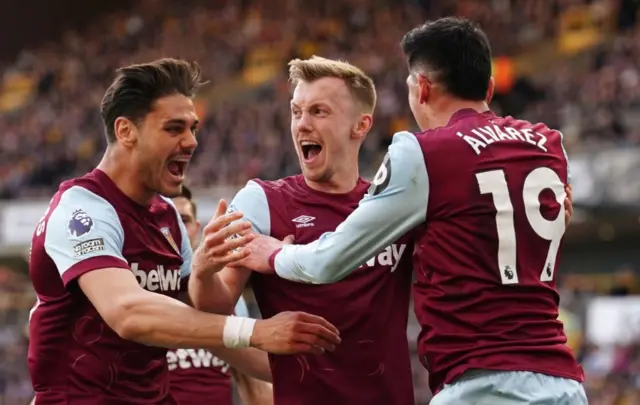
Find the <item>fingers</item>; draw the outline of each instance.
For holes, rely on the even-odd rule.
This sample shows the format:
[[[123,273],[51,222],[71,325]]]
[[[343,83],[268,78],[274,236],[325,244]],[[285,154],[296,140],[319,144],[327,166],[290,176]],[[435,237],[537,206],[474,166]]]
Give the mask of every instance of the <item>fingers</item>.
[[[313,344],[302,342],[294,342],[290,344],[291,348],[291,353],[305,353],[317,355],[322,355],[327,351],[320,347],[314,346]]]
[[[248,235],[251,230],[251,223],[244,221],[240,221],[227,226],[217,231],[209,231],[208,235],[207,233],[203,242],[208,248],[212,248],[223,243],[224,241],[233,237],[240,236]]]
[[[219,256],[226,253],[226,252],[233,251],[239,248],[243,247],[250,242],[255,238],[255,234],[251,233],[244,234],[246,235],[228,239],[223,239],[223,242],[218,244],[213,244],[214,247],[211,247],[209,253],[215,256]],[[241,249],[246,250],[248,255],[250,253],[250,249]]]
[[[298,327],[298,331],[294,337],[294,341],[309,344],[327,351],[334,351],[340,341],[339,337],[320,325],[308,324],[302,324]]]
[[[323,318],[318,316],[302,312],[298,313],[298,320],[310,324],[317,324],[324,327],[326,329],[331,332],[332,335],[338,337],[338,340],[334,343],[340,343],[339,336],[339,330],[332,324]]]
[[[293,235],[289,235],[283,239],[283,242],[286,244],[293,244],[295,240],[295,236]]]
[[[243,213],[239,212],[234,212],[214,217],[204,228],[203,233],[206,234],[216,232],[224,227],[225,227],[233,222],[238,220],[243,217]]]
[[[225,255],[217,259],[218,262],[223,263],[226,265],[234,264],[233,263],[244,259],[250,255],[250,250],[246,249],[239,249],[234,251],[230,251]],[[238,267],[236,266],[230,266],[233,267]]]
[[[221,199],[218,204],[214,218],[217,218],[223,215],[227,210],[227,205],[226,201],[227,200]]]

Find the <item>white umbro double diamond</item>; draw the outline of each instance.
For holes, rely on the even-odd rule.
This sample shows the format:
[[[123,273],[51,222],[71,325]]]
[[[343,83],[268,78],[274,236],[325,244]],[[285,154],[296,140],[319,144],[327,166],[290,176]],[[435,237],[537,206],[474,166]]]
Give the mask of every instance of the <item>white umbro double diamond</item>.
[[[311,222],[317,218],[310,216],[306,215],[302,215],[298,217],[291,220],[295,223],[297,228],[314,226],[314,224],[315,223]]]

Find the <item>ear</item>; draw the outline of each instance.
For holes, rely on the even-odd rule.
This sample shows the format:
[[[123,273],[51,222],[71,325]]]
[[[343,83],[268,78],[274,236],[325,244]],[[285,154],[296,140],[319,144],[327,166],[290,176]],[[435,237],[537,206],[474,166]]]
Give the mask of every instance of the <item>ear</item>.
[[[364,139],[370,130],[372,126],[373,122],[373,118],[372,114],[361,114],[359,119],[352,132],[352,138],[357,139],[364,140]]]
[[[417,83],[419,94],[419,100],[420,104],[426,104],[430,95],[431,95],[433,83],[424,75],[417,73]]]
[[[488,86],[486,101],[487,104],[490,104],[494,95],[495,89],[495,81],[493,77],[490,77],[489,83]]]
[[[114,133],[116,138],[122,143],[127,146],[132,146],[136,144],[139,134],[137,126],[129,119],[125,117],[118,117],[114,123]]]

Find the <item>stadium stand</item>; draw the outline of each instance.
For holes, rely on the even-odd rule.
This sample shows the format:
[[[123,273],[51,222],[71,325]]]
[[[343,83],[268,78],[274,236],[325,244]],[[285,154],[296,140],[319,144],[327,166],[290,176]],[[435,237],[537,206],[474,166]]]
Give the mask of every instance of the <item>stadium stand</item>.
[[[640,143],[640,27],[636,21],[638,2],[631,0],[469,0],[365,1],[285,0],[203,1],[140,0],[132,6],[96,17],[81,31],[69,31],[0,63],[0,198],[16,204],[50,196],[61,180],[89,171],[99,160],[105,143],[98,107],[105,88],[117,66],[168,56],[198,59],[211,83],[197,104],[202,123],[199,148],[189,170],[189,183],[205,195],[224,186],[234,189],[254,177],[270,179],[297,172],[297,160],[289,141],[289,87],[286,81],[286,61],[294,57],[322,56],[349,60],[373,76],[378,90],[377,120],[360,157],[367,176],[378,164],[393,132],[414,126],[406,101],[406,69],[397,44],[405,31],[428,18],[454,14],[479,20],[490,36],[494,50],[494,71],[499,91],[492,106],[499,112],[511,113],[533,121],[542,120],[563,131],[570,153],[586,153],[579,167],[587,167],[592,159],[591,151],[612,150],[609,160],[629,162],[615,174],[625,181],[624,192],[614,192],[608,183],[613,172],[592,170],[593,185],[574,195],[584,201],[587,219],[595,217],[591,210],[608,211],[621,201],[631,207],[619,222],[634,227],[629,237],[637,241],[640,204],[640,171],[638,149],[628,158],[620,152]],[[582,241],[587,234],[590,243],[614,243],[617,229],[608,219],[579,232],[561,282],[565,330],[585,369],[591,405],[640,404],[640,329],[640,316],[594,330],[593,313],[598,322],[623,308],[634,308],[640,290],[638,249],[591,251],[600,258],[588,272]],[[25,364],[26,342],[25,326],[34,297],[24,270],[23,250],[6,253],[0,237],[0,405],[26,405],[33,394]],[[429,404],[426,373],[415,358],[414,383],[418,404]],[[418,331],[415,321],[409,328],[409,340],[414,342]],[[24,219],[35,224],[38,217]]]

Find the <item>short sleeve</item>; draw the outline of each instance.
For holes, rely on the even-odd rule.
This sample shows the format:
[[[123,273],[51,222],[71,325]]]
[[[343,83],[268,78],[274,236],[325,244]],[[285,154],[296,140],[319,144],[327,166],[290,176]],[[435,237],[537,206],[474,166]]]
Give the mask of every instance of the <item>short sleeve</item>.
[[[47,254],[55,264],[65,285],[82,275],[92,270],[112,267],[129,269],[129,265],[123,256],[122,251],[124,240],[124,231],[114,207],[105,199],[82,187],[75,186],[63,192],[58,203],[52,211],[48,219],[45,234],[44,247]]]
[[[271,226],[269,205],[265,191],[259,184],[254,181],[249,181],[246,186],[239,191],[232,201],[227,211],[232,212],[238,211],[244,214],[243,220],[249,221],[253,226],[253,230],[258,233],[264,235],[270,235],[271,231]]]
[[[249,311],[246,302],[242,296],[241,295],[236,305],[234,311],[234,315],[240,317],[249,317]]]

